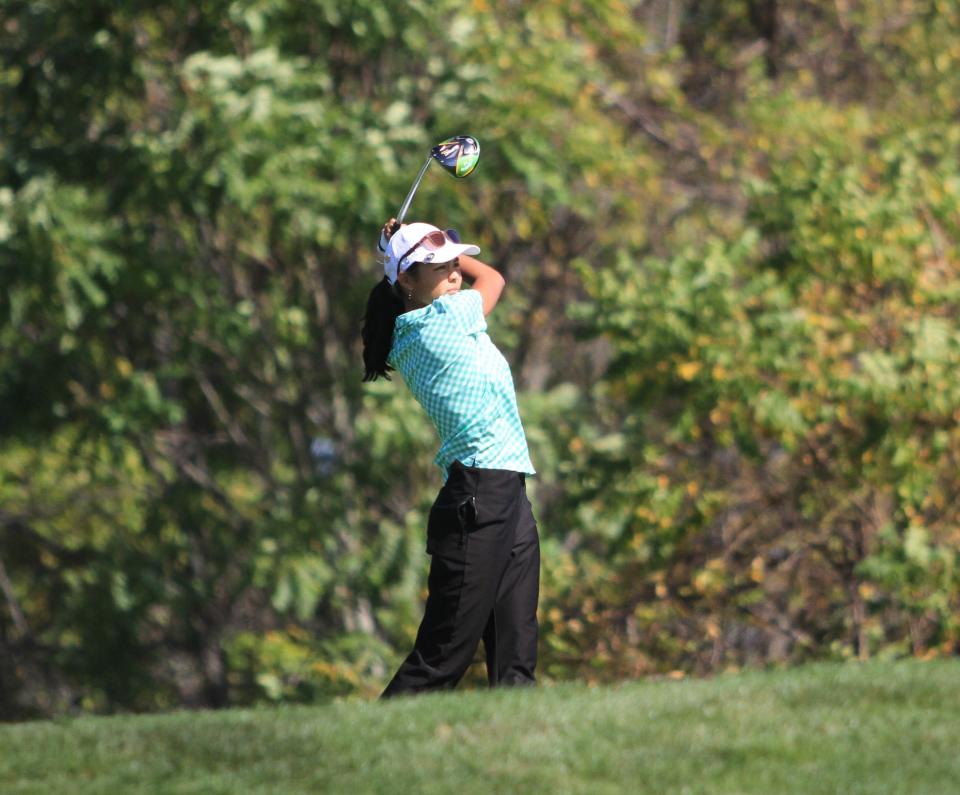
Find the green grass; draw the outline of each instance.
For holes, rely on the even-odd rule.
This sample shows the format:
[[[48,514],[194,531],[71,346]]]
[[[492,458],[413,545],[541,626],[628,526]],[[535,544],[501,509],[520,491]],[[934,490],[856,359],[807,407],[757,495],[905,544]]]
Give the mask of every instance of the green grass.
[[[818,665],[786,671],[745,673],[701,681],[646,681],[605,688],[565,685],[534,690],[450,693],[383,703],[345,702],[326,706],[78,719],[0,726],[0,792],[5,793],[334,793],[350,795],[365,793],[706,793],[904,793],[928,795],[960,792],[960,660],[951,661]]]

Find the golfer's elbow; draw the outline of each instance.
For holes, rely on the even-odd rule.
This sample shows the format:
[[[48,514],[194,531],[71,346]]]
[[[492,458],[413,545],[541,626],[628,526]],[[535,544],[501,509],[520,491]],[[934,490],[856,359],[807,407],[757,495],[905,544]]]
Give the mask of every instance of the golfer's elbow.
[[[495,307],[499,300],[506,284],[506,282],[502,275],[491,269],[490,273],[485,275],[483,279],[475,282],[474,287],[482,295],[483,311],[484,315],[489,315]]]

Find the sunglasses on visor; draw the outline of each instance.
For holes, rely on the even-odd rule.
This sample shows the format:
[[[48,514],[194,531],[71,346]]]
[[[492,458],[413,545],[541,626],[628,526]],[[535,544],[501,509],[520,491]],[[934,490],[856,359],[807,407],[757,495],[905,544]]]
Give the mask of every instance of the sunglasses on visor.
[[[445,245],[447,241],[454,243],[460,243],[460,237],[456,230],[452,229],[444,231],[437,230],[429,233],[422,238],[410,248],[397,260],[398,264],[398,269],[405,259],[417,249],[422,247],[429,251],[436,251],[440,249]]]

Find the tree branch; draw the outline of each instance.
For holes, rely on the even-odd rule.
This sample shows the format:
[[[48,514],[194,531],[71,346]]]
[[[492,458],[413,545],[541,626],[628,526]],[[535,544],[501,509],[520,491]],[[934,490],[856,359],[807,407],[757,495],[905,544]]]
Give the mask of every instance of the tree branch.
[[[7,601],[14,624],[18,631],[22,636],[30,638],[31,633],[22,610],[14,593],[12,581],[10,579],[2,559],[0,557],[0,587]]]

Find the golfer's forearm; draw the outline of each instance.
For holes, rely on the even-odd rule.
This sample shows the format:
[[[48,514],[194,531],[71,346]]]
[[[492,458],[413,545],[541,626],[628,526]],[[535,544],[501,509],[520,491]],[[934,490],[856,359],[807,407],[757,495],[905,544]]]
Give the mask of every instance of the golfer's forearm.
[[[461,271],[465,278],[471,282],[474,289],[481,293],[483,300],[483,308],[484,314],[489,314],[495,306],[499,299],[505,285],[505,281],[502,275],[492,267],[472,257],[460,254],[459,261]]]

